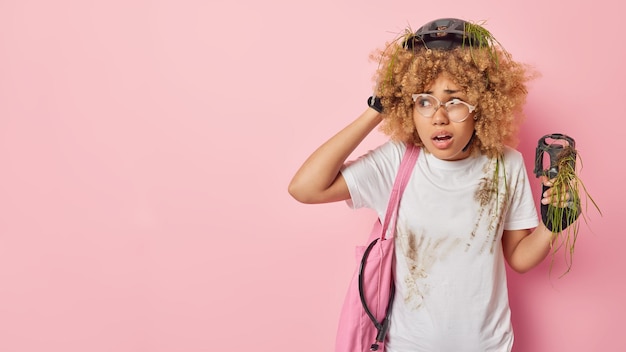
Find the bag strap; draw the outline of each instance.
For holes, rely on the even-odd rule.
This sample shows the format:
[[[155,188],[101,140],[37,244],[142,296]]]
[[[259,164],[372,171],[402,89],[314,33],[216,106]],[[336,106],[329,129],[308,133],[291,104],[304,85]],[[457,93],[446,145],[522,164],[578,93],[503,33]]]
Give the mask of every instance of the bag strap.
[[[386,214],[381,233],[381,241],[386,238],[387,231],[390,226],[395,229],[395,225],[397,218],[397,211],[401,196],[405,189],[411,175],[419,153],[419,148],[412,144],[407,144],[406,150],[400,164],[394,183],[387,208]]]

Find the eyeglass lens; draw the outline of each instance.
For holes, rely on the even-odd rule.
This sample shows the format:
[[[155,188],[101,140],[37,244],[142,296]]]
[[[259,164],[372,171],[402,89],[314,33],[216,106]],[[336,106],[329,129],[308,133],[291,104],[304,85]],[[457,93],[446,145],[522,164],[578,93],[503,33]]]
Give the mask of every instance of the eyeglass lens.
[[[415,108],[423,117],[431,117],[434,115],[441,105],[443,105],[449,119],[456,122],[462,122],[470,113],[470,109],[468,105],[460,100],[456,99],[451,100],[445,103],[442,103],[433,96],[425,94],[416,95],[415,104]]]

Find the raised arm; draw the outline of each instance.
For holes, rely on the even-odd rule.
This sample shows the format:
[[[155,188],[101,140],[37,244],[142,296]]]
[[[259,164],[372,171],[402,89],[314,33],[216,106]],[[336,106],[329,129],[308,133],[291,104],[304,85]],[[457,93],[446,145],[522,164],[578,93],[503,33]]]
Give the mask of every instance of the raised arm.
[[[339,171],[349,156],[363,140],[382,120],[381,115],[375,110],[369,107],[359,117],[323,144],[309,156],[293,177],[288,188],[289,193],[297,200],[303,203],[325,203],[349,199],[350,195],[346,183]]]

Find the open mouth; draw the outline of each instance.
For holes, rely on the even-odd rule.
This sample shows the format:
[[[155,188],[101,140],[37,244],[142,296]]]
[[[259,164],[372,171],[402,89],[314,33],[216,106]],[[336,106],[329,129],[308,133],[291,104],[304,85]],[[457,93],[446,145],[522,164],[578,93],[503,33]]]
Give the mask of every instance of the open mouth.
[[[438,142],[450,140],[453,137],[450,135],[438,135],[434,137],[433,136],[433,140]]]
[[[453,135],[450,133],[446,131],[439,131],[435,133],[434,133],[431,138],[433,147],[443,150],[448,148],[452,145],[453,141]]]

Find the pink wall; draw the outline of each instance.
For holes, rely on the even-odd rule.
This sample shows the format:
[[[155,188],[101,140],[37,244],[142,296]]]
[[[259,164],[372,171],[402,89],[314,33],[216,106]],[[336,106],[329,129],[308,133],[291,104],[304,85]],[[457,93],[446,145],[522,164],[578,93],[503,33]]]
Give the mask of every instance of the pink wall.
[[[515,58],[535,65],[544,75],[531,86],[522,145],[530,172],[536,140],[544,134],[562,131],[576,138],[584,163],[582,176],[605,215],[590,214],[591,229],[582,227],[573,272],[562,279],[548,279],[548,261],[527,275],[510,274],[511,298],[517,335],[516,352],[626,351],[626,338],[622,331],[626,312],[624,274],[626,237],[621,233],[625,192],[621,128],[625,57],[617,2],[601,0],[583,8],[535,0],[507,4],[490,0],[450,1],[443,4],[408,1],[282,1],[140,1],[23,0],[0,2],[0,321],[0,352],[330,351],[339,307],[353,266],[352,247],[363,241],[373,219],[373,213],[348,210],[344,204],[309,206],[294,202],[285,192],[290,177],[311,150],[362,111],[371,89],[374,66],[368,59],[369,52],[409,24],[415,27],[443,15],[488,21],[488,26]],[[385,139],[374,134],[359,151],[370,149]],[[564,268],[559,259],[555,271]]]

